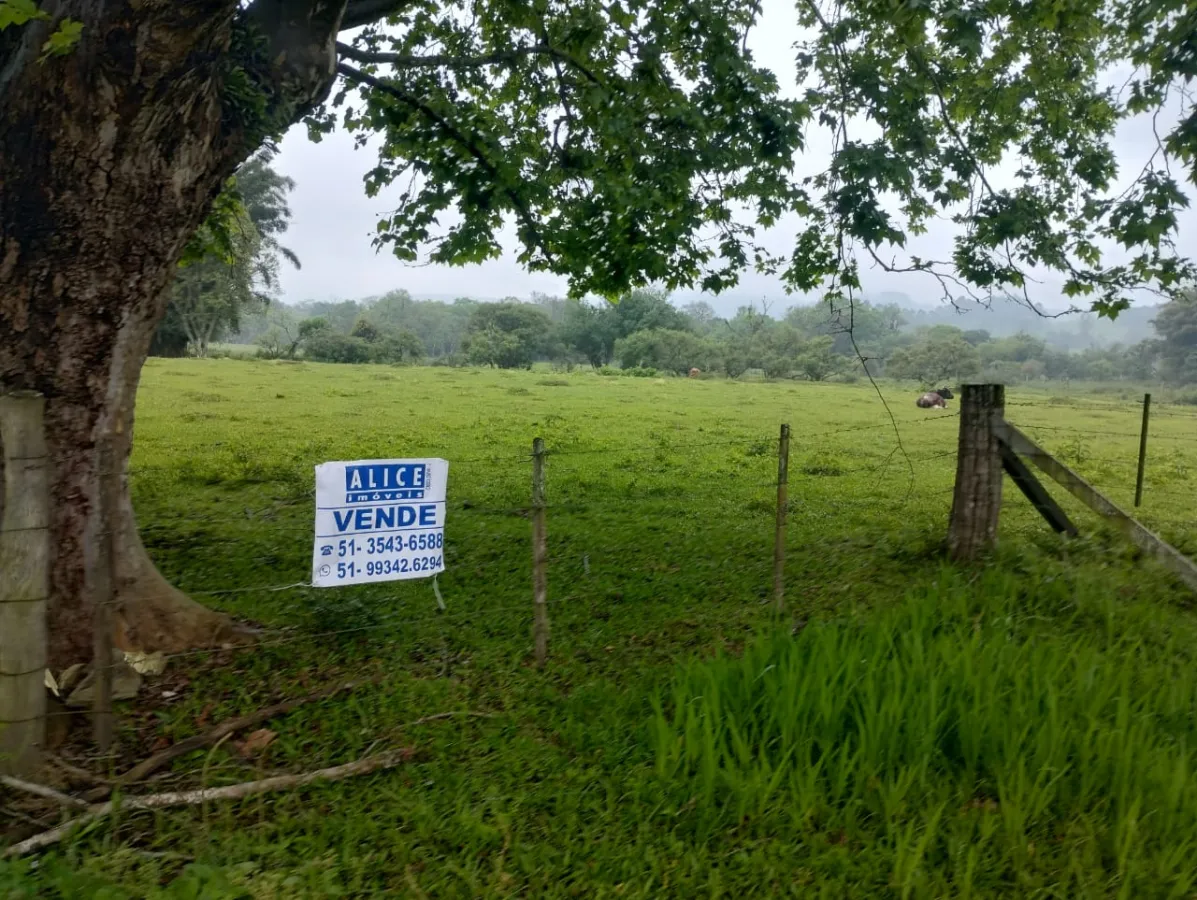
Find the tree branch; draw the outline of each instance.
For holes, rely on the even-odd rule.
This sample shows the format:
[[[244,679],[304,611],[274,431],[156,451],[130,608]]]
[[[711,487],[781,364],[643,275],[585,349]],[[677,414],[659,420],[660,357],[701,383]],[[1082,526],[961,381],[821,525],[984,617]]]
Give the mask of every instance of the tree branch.
[[[238,799],[263,792],[302,787],[321,781],[334,781],[397,766],[410,760],[415,753],[410,747],[401,749],[362,759],[343,765],[326,768],[303,774],[278,776],[256,781],[221,787],[135,797],[126,797],[89,808],[88,812],[57,827],[6,848],[0,858],[14,858],[53,845],[80,826],[110,814],[118,807],[122,810],[144,810],[186,805],[198,805],[209,801]]]
[[[180,741],[142,761],[117,778],[110,780],[108,785],[86,795],[88,800],[99,800],[111,793],[113,789],[140,782],[178,757],[213,744],[220,739],[236,732],[288,713],[303,705],[328,699],[342,692],[354,690],[363,684],[376,684],[377,678],[364,682],[350,682],[334,686],[306,696],[277,703],[249,714],[226,721],[206,732]]]
[[[271,107],[268,116],[277,128],[266,130],[261,137],[269,136],[275,130],[281,131],[323,101],[335,80],[334,69],[336,58],[334,44],[336,35],[342,27],[345,0],[253,0],[240,14],[258,30],[265,41],[264,54],[256,52],[246,61],[271,95]]]
[[[85,801],[67,795],[47,786],[22,780],[6,775],[0,775],[0,783],[14,790],[18,790],[52,800],[63,806],[79,809],[87,809],[88,805]]]
[[[471,69],[494,65],[508,65],[526,57],[536,55],[556,56],[554,49],[544,44],[536,44],[474,57],[469,57],[441,54],[423,56],[417,55],[364,51],[338,41],[337,49],[341,56],[360,63],[373,64],[387,64],[399,69],[439,68],[460,69]]]
[[[563,51],[547,43],[538,43],[472,57],[444,54],[418,55],[365,51],[339,41],[336,46],[338,52],[342,57],[364,64],[384,64],[406,70],[432,68],[441,68],[463,70],[498,65],[510,65],[530,56],[547,56],[557,63],[564,62],[579,71],[593,84],[602,84],[594,73]]]
[[[360,71],[340,62],[337,66],[337,72],[355,83],[369,85],[417,111],[434,123],[462,146],[491,176],[497,183],[501,182],[497,167],[474,141],[451,121],[421,99],[406,92],[402,88]],[[511,202],[532,241],[549,260],[551,256],[544,244],[530,210],[516,192],[500,184],[501,189]]]
[[[342,31],[376,23],[400,11],[411,4],[411,0],[351,0],[347,4],[341,22]]]

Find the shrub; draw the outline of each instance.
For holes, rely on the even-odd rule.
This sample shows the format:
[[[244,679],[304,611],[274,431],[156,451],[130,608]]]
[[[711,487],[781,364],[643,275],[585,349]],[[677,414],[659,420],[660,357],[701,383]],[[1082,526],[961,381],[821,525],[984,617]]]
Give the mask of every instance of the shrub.
[[[362,339],[326,330],[320,330],[307,339],[304,352],[307,359],[324,362],[341,363],[365,363],[371,359],[371,346]]]
[[[635,332],[623,338],[616,343],[614,352],[624,369],[651,369],[687,375],[691,368],[709,369],[713,367],[716,355],[712,342],[687,331],[654,328]]]

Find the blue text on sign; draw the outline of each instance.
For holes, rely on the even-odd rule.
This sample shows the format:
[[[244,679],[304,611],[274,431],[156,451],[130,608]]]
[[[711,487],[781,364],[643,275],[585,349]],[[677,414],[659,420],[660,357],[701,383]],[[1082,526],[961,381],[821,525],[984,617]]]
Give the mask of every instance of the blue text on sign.
[[[342,533],[351,530],[374,530],[403,528],[418,524],[424,527],[437,526],[437,504],[423,504],[418,506],[385,506],[333,511],[337,531]]]
[[[401,463],[350,465],[345,468],[346,503],[365,502],[382,500],[423,499],[428,483],[427,467],[421,464]]]

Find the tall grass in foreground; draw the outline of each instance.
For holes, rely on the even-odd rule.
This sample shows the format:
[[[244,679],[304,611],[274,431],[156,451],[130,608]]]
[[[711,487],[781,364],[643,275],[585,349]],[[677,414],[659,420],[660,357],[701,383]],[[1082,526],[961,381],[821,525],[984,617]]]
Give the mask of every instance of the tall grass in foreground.
[[[653,727],[658,774],[676,789],[708,838],[733,824],[771,834],[790,833],[815,845],[888,846],[893,865],[891,884],[903,894],[930,892],[955,896],[1035,888],[1038,895],[1190,896],[1197,873],[1197,793],[1193,776],[1197,683],[1187,649],[1167,647],[1172,638],[1117,633],[1100,582],[1045,584],[1041,596],[1020,596],[1027,583],[995,572],[972,584],[947,574],[935,586],[869,618],[813,624],[796,636],[777,632],[762,637],[738,658],[722,657],[687,665],[657,706]]]

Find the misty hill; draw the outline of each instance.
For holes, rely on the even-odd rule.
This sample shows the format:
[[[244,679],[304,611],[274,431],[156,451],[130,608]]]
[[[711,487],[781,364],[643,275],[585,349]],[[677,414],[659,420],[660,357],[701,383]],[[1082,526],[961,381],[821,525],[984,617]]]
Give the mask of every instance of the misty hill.
[[[951,325],[968,330],[983,329],[995,337],[1005,337],[1023,332],[1037,337],[1062,350],[1083,350],[1093,347],[1109,347],[1115,344],[1130,345],[1156,336],[1150,324],[1159,312],[1159,306],[1134,306],[1122,312],[1115,321],[1099,318],[1095,313],[1069,313],[1061,315],[1029,309],[1019,302],[996,300],[990,307],[968,301],[958,301],[955,307],[946,304],[936,309],[907,309],[907,327],[914,328],[933,325]]]
[[[966,330],[986,330],[996,339],[1024,332],[1043,340],[1051,346],[1064,350],[1080,350],[1132,344],[1157,337],[1151,324],[1161,307],[1155,305],[1136,305],[1121,313],[1114,322],[1091,313],[1056,313],[1041,306],[1037,312],[1014,300],[996,300],[987,306],[968,300],[959,300],[954,307],[946,303],[930,306],[917,303],[907,294],[893,290],[869,293],[865,299],[873,306],[897,306],[903,310],[906,331],[937,325],[950,325]],[[681,307],[696,300],[707,302],[719,317],[731,319],[741,307],[748,306],[778,319],[784,318],[787,309],[796,306],[813,306],[819,301],[814,298],[765,298],[735,292],[717,297],[690,292],[679,292],[672,297],[674,304]]]

